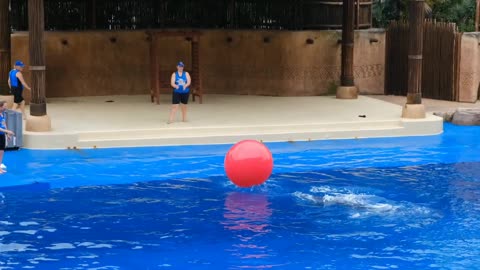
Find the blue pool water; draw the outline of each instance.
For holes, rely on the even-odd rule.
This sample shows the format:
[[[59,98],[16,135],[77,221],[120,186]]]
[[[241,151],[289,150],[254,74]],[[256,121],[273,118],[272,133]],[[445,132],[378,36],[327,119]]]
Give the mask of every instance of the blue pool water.
[[[444,135],[425,137],[283,143],[268,144],[273,153],[276,165],[271,179],[263,186],[245,190],[236,188],[223,176],[223,156],[230,146],[201,146],[67,151],[28,151],[8,152],[6,157],[9,173],[0,177],[0,269],[131,269],[135,270],[150,269],[480,269],[480,128],[446,125]]]

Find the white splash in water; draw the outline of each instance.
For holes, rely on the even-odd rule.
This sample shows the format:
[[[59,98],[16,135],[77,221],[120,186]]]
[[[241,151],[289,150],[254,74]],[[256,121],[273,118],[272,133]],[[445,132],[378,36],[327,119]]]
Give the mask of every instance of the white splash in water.
[[[0,243],[0,253],[7,252],[19,252],[32,251],[36,251],[36,249],[30,249],[31,245],[25,244],[12,243],[8,244],[4,244]]]
[[[82,247],[86,247],[95,245],[95,243],[89,242],[84,242],[77,244],[77,246]]]
[[[387,235],[382,233],[372,232],[353,232],[355,233],[335,234],[331,234],[326,236],[329,238],[337,239],[348,238],[367,238],[371,239],[378,240],[384,239]]]
[[[115,266],[102,266],[104,267],[92,268],[88,268],[88,270],[116,270],[120,269],[119,267]]]
[[[22,234],[34,235],[38,232],[35,230],[17,230],[13,232],[15,233]]]
[[[359,194],[337,194],[335,195],[324,195],[322,200],[324,205],[336,205],[336,204],[348,206],[355,208],[359,208],[364,209],[368,211],[375,212],[393,212],[399,209],[399,206],[390,203],[384,202],[377,202],[385,199],[373,195]]]
[[[300,192],[294,192],[293,195],[294,196],[302,200],[311,201],[309,202],[318,203],[323,203],[322,199],[313,195]]]
[[[98,244],[90,246],[86,247],[89,249],[109,248],[113,248],[113,245],[109,244]]]
[[[20,222],[19,224],[24,227],[27,226],[39,225],[39,223],[35,222]]]
[[[310,190],[310,192],[315,193],[327,193],[338,192],[338,190],[334,188],[327,186],[322,186],[318,187],[312,187]]]
[[[54,250],[71,249],[75,249],[75,246],[69,243],[56,243],[49,247],[46,247],[46,249]]]
[[[55,259],[43,257],[38,257],[31,260],[34,261],[60,261],[57,259]]]
[[[326,186],[322,186],[320,187],[312,187],[310,191],[319,195],[315,195],[299,192],[292,193],[293,195],[299,199],[311,202],[312,203],[325,206],[325,207],[338,205],[348,207],[356,212],[350,214],[350,218],[359,218],[374,215],[378,215],[387,216],[392,215],[396,217],[408,215],[429,216],[434,216],[439,217],[439,215],[430,209],[422,206],[407,202],[395,202],[379,196],[361,193],[356,193],[346,188],[339,189]]]
[[[0,225],[14,225],[14,223],[6,221],[0,221]]]
[[[80,256],[77,258],[84,259],[94,259],[99,257],[96,255],[88,255],[86,256]]]

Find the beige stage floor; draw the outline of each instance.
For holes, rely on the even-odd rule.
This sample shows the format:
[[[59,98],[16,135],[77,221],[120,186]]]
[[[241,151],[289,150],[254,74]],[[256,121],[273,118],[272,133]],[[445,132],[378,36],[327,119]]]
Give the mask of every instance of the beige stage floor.
[[[453,112],[459,108],[473,108],[480,109],[480,102],[472,103],[466,103],[449,101],[429,99],[425,98],[422,98],[422,102],[425,106],[428,112]],[[405,102],[405,97],[400,96],[382,95],[373,95],[368,97],[370,97],[388,102],[399,105],[403,105]]]
[[[362,96],[357,100],[338,100],[333,97],[268,97],[246,96],[208,95],[204,99],[204,104],[189,104],[189,122],[166,124],[169,110],[170,96],[162,96],[162,105],[151,104],[148,96],[122,96],[49,99],[48,112],[52,119],[53,131],[45,133],[34,133],[26,132],[24,138],[25,148],[40,149],[64,149],[70,147],[85,148],[207,144],[233,143],[243,139],[254,139],[266,141],[299,141],[329,139],[430,135],[442,133],[442,118],[429,114],[425,120],[409,120],[401,119],[401,106],[369,97]]]

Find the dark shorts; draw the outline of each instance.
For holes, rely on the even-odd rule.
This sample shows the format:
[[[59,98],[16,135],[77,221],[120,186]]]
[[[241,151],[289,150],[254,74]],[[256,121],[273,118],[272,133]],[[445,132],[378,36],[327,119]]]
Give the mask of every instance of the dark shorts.
[[[13,88],[12,87],[11,92],[14,97],[14,103],[19,104],[23,102],[24,100],[23,95],[22,97],[23,91],[24,90],[17,88]]]
[[[189,97],[189,93],[179,93],[173,92],[172,99],[172,104],[188,104]]]
[[[0,151],[1,151],[5,150],[6,146],[6,135],[4,134],[0,134]]]

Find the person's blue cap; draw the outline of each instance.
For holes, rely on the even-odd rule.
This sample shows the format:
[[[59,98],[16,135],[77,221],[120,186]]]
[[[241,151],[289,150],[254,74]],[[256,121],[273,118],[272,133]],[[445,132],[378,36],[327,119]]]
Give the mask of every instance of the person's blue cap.
[[[21,61],[19,60],[15,62],[15,66],[23,67],[26,65]]]
[[[183,62],[181,61],[176,65],[179,67],[184,67],[185,66]]]

